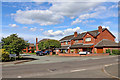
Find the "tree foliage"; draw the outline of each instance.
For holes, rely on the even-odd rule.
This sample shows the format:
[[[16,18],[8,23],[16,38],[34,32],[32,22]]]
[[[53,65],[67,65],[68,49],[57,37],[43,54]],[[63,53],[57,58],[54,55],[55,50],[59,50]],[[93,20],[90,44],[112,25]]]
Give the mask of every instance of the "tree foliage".
[[[0,49],[0,59],[1,61],[5,61],[10,60],[9,55],[9,53],[4,50],[6,49]]]
[[[38,46],[39,50],[51,49],[55,48],[59,48],[61,45],[61,43],[59,41],[55,40],[47,40],[45,41],[41,41]]]
[[[1,42],[2,40],[2,48],[6,50],[5,51],[9,52],[11,54],[15,54],[19,55],[19,51],[20,52],[25,48],[29,45],[28,44],[25,40],[20,37],[19,38],[17,34],[13,34],[5,38],[2,38]]]

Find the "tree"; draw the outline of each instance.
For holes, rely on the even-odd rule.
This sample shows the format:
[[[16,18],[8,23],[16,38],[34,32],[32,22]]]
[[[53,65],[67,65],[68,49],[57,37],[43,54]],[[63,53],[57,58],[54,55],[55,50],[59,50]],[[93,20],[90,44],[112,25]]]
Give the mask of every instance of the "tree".
[[[9,52],[11,54],[17,54],[19,57],[19,52],[20,52],[25,48],[29,45],[28,44],[25,40],[20,37],[19,38],[17,34],[13,34],[5,38],[2,38],[1,42],[2,40],[2,46],[3,44],[2,48],[6,50],[5,51]]]
[[[0,49],[0,61],[5,61],[10,60],[9,55],[10,54],[3,49]]]
[[[62,45],[61,44],[59,41],[55,40],[47,40],[45,41],[41,41],[38,46],[38,47],[40,50],[51,49],[58,48]]]

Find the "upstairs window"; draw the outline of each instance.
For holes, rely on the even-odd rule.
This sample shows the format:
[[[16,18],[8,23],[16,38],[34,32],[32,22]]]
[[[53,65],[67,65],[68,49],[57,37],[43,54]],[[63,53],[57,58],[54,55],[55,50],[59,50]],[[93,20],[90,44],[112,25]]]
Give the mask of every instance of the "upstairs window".
[[[67,44],[68,44],[67,40],[66,43]]]
[[[86,42],[90,42],[91,41],[91,37],[87,37],[85,40]]]
[[[78,40],[75,40],[76,43],[78,43]]]

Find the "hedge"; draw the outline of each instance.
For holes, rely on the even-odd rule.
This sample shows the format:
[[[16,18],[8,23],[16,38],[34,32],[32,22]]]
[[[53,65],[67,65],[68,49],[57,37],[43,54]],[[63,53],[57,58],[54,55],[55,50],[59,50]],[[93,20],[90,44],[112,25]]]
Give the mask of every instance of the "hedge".
[[[31,51],[33,54],[35,49],[33,47],[30,51]]]
[[[120,50],[112,50],[112,54],[119,55],[120,55]]]

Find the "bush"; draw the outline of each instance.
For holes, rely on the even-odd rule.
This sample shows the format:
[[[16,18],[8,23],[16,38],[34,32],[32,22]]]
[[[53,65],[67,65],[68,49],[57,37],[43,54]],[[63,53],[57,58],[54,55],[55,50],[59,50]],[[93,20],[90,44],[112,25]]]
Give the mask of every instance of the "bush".
[[[65,50],[63,50],[63,53],[65,53]]]
[[[23,52],[26,52],[26,50],[23,50]]]
[[[111,49],[106,49],[106,53],[111,53],[110,50]]]
[[[120,55],[120,50],[112,50],[112,54],[119,55]]]
[[[35,49],[33,47],[30,51],[31,51],[33,54]]]
[[[74,51],[72,48],[71,50],[72,54]]]
[[[6,49],[0,49],[0,60],[5,61],[6,61],[10,60],[9,55],[9,53],[4,50]]]

